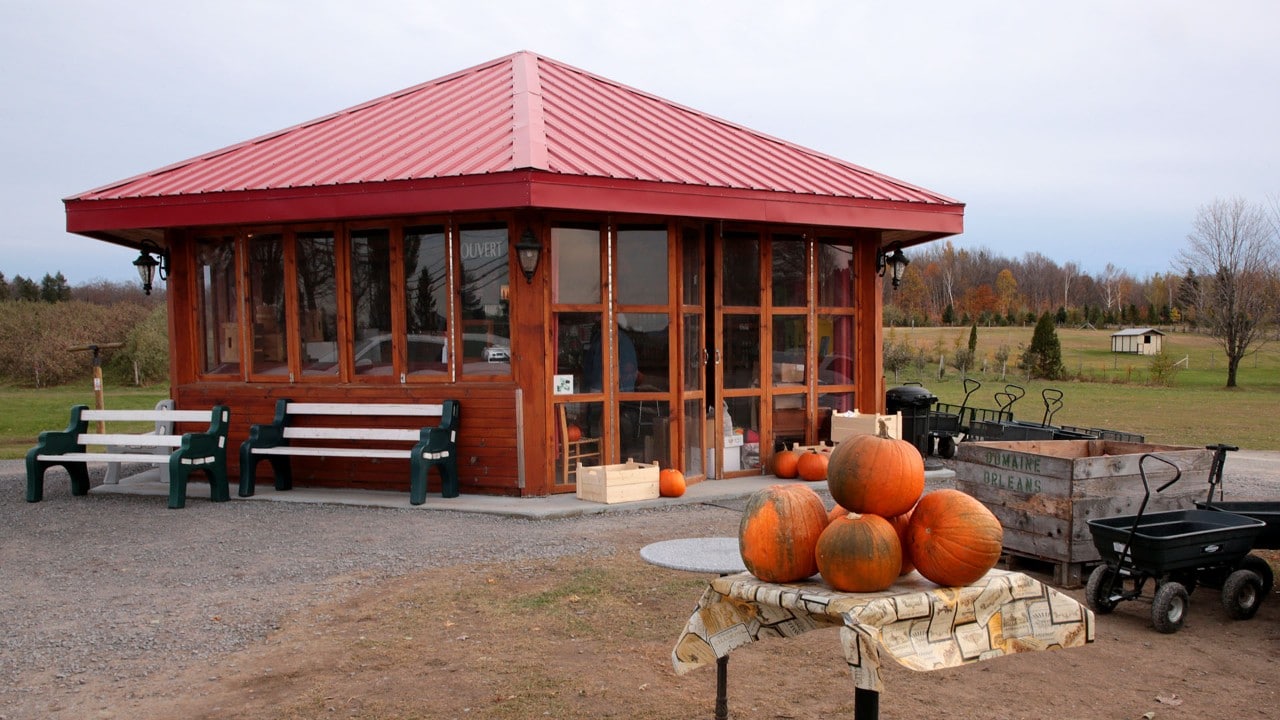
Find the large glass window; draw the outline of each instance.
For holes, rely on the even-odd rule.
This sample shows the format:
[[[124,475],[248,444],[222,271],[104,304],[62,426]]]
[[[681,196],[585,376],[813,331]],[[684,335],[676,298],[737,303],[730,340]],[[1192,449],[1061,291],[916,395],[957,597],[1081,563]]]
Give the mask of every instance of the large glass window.
[[[207,237],[197,239],[197,280],[200,308],[202,343],[202,371],[207,374],[241,374],[240,335],[234,237]]]
[[[724,237],[722,268],[723,304],[727,306],[740,306],[755,307],[760,305],[761,290],[760,277],[760,241],[757,233],[729,232]]]
[[[465,226],[460,230],[461,284],[459,289],[462,330],[461,357],[463,375],[509,375],[511,371],[510,349],[508,231],[506,225],[493,226]]]
[[[853,249],[851,243],[823,239],[818,244],[817,274],[818,278],[818,305],[828,307],[853,307]]]
[[[354,371],[356,375],[379,376],[391,376],[394,369],[394,359],[392,349],[390,232],[385,229],[360,229],[351,232],[350,255],[352,297],[351,301],[354,330]]]
[[[334,235],[332,231],[299,232],[296,237],[296,281],[303,375],[336,375],[338,359],[337,332],[337,312]]]
[[[807,288],[807,244],[800,236],[775,236],[771,244],[772,252],[772,302],[775,307],[804,307],[808,305]]]
[[[617,232],[617,303],[624,305],[668,305],[668,276],[667,231],[665,226],[651,227],[634,227],[622,226]]]
[[[596,304],[601,302],[602,294],[601,274],[600,231],[598,227],[591,226],[577,227],[562,227],[552,228],[553,284],[553,302],[564,305]]]
[[[448,253],[446,232],[444,226],[432,225],[405,228],[403,242],[405,282],[405,312],[408,337],[407,370],[408,375],[445,375],[448,370],[448,339],[450,309],[448,287]]]
[[[254,374],[287,375],[287,319],[285,298],[284,245],[282,236],[277,233],[251,235],[247,243],[250,303],[253,312],[251,338],[251,369]]]

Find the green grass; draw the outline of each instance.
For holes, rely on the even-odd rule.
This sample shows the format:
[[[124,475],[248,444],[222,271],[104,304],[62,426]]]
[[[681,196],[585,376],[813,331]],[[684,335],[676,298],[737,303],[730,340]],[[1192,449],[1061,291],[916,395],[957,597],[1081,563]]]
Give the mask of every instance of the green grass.
[[[978,372],[969,375],[984,384],[970,399],[970,406],[996,408],[995,394],[1009,382],[1026,388],[1028,394],[1012,407],[1017,420],[1040,421],[1045,414],[1041,393],[1047,386],[1063,390],[1063,406],[1053,417],[1053,424],[1099,427],[1143,434],[1149,442],[1197,446],[1225,441],[1252,450],[1280,450],[1280,427],[1273,421],[1280,407],[1280,347],[1272,343],[1245,359],[1240,368],[1237,388],[1227,390],[1225,356],[1211,337],[1173,332],[1164,337],[1164,351],[1178,361],[1185,357],[1190,368],[1179,370],[1171,387],[1149,385],[1149,357],[1110,353],[1110,330],[1058,330],[1065,367],[1076,380],[1047,383],[1039,380],[1029,382],[1012,367],[1002,377],[992,358],[1000,344],[1008,344],[1014,358],[1031,341],[1032,327],[1022,328],[978,328]],[[903,382],[919,381],[943,402],[960,404],[964,396],[963,382],[954,368],[948,367],[945,377],[938,379],[936,361],[919,373],[915,368],[885,380],[890,388]],[[892,336],[933,350],[940,342],[949,355],[958,336],[967,344],[969,328],[896,328]],[[988,359],[987,371],[982,373],[982,358]]]
[[[71,407],[78,404],[94,407],[95,401],[91,381],[87,381],[82,385],[35,389],[0,386],[0,459],[20,459],[35,444],[40,431],[65,429],[69,421]],[[104,406],[109,409],[152,409],[156,402],[169,396],[167,385],[140,388],[106,388],[104,392]],[[142,431],[149,429],[149,424],[143,423],[135,429]],[[134,430],[126,426],[121,430]]]

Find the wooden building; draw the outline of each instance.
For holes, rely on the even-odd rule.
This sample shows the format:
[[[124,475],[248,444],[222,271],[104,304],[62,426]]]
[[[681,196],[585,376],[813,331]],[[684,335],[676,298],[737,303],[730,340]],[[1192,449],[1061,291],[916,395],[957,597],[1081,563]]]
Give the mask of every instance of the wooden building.
[[[1162,339],[1164,335],[1161,331],[1151,328],[1127,328],[1111,334],[1112,353],[1125,353],[1145,355],[1156,355],[1162,351]]]
[[[68,231],[157,253],[167,270],[172,396],[179,406],[230,405],[234,448],[252,423],[268,421],[276,398],[434,403],[452,397],[461,401],[460,470],[463,492],[535,496],[574,490],[572,451],[594,464],[640,459],[683,469],[690,480],[763,472],[778,442],[815,442],[825,435],[830,410],[882,411],[881,269],[888,253],[963,231],[963,205],[955,200],[696,111],[533,53],[519,52],[349,109],[65,199]],[[407,489],[405,468],[388,462],[298,460],[293,475],[297,484]]]

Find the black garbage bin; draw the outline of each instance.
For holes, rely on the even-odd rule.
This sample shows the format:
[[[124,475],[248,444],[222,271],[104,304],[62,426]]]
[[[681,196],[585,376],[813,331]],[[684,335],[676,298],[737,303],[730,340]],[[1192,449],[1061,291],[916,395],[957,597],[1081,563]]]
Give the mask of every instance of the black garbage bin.
[[[906,385],[889,389],[886,393],[886,405],[888,414],[902,412],[902,427],[903,439],[915,445],[923,457],[928,458],[930,454],[930,415],[932,405],[937,402],[938,398],[921,385]]]

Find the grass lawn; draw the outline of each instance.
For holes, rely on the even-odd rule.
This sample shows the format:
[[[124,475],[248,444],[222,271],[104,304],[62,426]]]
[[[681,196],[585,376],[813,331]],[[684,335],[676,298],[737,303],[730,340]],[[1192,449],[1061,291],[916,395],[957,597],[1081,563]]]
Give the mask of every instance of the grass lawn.
[[[1188,359],[1170,387],[1148,385],[1150,358],[1110,352],[1110,330],[1058,330],[1065,365],[1070,375],[1087,379],[1060,382],[1028,381],[1012,367],[1002,376],[993,358],[1000,345],[1008,345],[1014,358],[1030,343],[1033,328],[978,328],[978,371],[969,375],[984,384],[969,401],[973,406],[997,408],[994,396],[1007,382],[1026,388],[1026,396],[1012,406],[1016,420],[1041,421],[1045,412],[1041,392],[1049,386],[1063,391],[1063,406],[1053,417],[1054,424],[1099,427],[1144,434],[1149,442],[1190,445],[1226,442],[1251,450],[1280,450],[1280,427],[1273,421],[1280,412],[1280,345],[1272,343],[1245,359],[1240,368],[1237,388],[1227,390],[1224,354],[1211,337],[1171,332],[1163,338],[1164,351],[1177,360]],[[962,379],[953,367],[939,380],[937,362],[919,372],[916,368],[885,379],[889,388],[904,382],[920,382],[943,402],[959,404],[965,396]],[[943,348],[949,355],[958,337],[962,347],[968,342],[969,328],[897,328],[884,333],[930,349]]]
[[[91,381],[87,381],[82,385],[35,389],[0,386],[0,459],[21,459],[35,443],[40,432],[44,430],[61,430],[66,428],[70,418],[70,408],[78,403],[94,408],[95,401]],[[141,388],[106,388],[104,405],[109,409],[152,409],[158,401],[169,396],[168,386],[156,386]],[[121,423],[119,429],[143,431],[150,429],[151,423],[140,423],[135,429]]]

